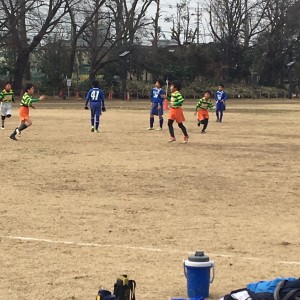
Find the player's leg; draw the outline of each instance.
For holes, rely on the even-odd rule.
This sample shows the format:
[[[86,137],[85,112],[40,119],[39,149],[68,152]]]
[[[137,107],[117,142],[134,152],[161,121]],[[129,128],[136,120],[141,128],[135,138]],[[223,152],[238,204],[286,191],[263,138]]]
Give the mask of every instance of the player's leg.
[[[163,128],[163,124],[164,120],[162,115],[160,116],[159,117],[159,124],[161,130]]]
[[[220,110],[220,113],[219,122],[222,122],[223,114],[223,110]]]
[[[11,103],[7,103],[6,111],[4,113],[4,118],[3,120],[2,118],[2,123],[3,123],[1,128],[4,128],[4,121],[7,117],[9,119],[11,117],[12,111],[12,105]],[[3,116],[1,117],[3,118]]]
[[[164,121],[163,116],[163,107],[164,106],[160,105],[160,109],[158,111],[159,122],[159,126],[158,130],[162,130]]]
[[[149,125],[150,125],[148,129],[150,130],[153,129],[154,123],[154,115],[150,114],[150,118]]]
[[[99,131],[100,120],[101,110],[101,106],[96,106],[94,111],[95,113],[95,127],[97,134]]]
[[[162,108],[158,111],[159,123],[159,128],[156,130],[162,130],[163,126],[163,121],[164,123]]]
[[[174,130],[173,126],[174,120],[170,119],[168,119],[168,125],[170,136],[170,138],[169,142],[172,142],[176,140],[175,137]]]
[[[157,110],[158,105],[157,103],[153,103],[150,110],[150,122],[148,130],[153,130],[154,128],[153,129],[154,123],[154,116],[157,115],[158,115],[158,108]]]
[[[99,132],[100,116],[100,114],[96,114],[95,117],[95,126],[96,132]]]
[[[5,127],[5,120],[6,116],[2,115],[1,116],[2,124],[1,125],[1,129],[4,129]]]
[[[188,135],[186,127],[182,124],[184,123],[178,123],[178,126],[182,131],[184,135],[184,143],[187,143],[188,141],[189,136]]]
[[[90,111],[91,113],[90,118],[91,128],[91,132],[94,132],[95,130],[95,126],[94,128],[95,122],[95,110],[93,106],[91,104]]]
[[[2,102],[1,105],[1,119],[2,123],[1,125],[1,129],[4,129],[5,127],[5,121],[7,113],[7,102]]]
[[[16,130],[17,133],[20,137],[22,131],[31,126],[32,124],[32,122],[30,118],[29,117],[26,121],[22,121],[19,126]]]
[[[205,131],[208,125],[208,120],[210,119],[206,118],[202,121],[202,122],[204,126],[203,125],[202,133],[205,133]]]
[[[219,114],[219,110],[216,110],[216,118],[217,116],[216,122],[219,122],[220,118]]]

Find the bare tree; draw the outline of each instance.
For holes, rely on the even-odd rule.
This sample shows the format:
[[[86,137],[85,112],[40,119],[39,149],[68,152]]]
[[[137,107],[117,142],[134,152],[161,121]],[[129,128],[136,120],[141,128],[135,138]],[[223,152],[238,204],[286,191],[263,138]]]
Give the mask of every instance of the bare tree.
[[[84,31],[92,24],[96,22],[99,17],[99,12],[101,8],[104,4],[106,0],[86,0],[83,2],[78,3],[72,7],[67,3],[71,24],[71,36],[70,55],[69,59],[67,77],[71,78],[73,73],[77,47],[78,39],[83,36]]]
[[[296,58],[299,50],[300,36],[300,30],[299,13],[300,1],[288,0],[270,0],[266,8],[266,21],[269,25],[266,31],[259,35],[256,45],[256,55],[254,63],[254,67],[260,75],[262,84],[268,84],[277,86],[282,84],[287,72],[287,64]]]
[[[11,36],[12,44],[16,52],[16,57],[13,86],[15,90],[20,90],[25,71],[28,64],[30,55],[40,44],[44,36],[52,32],[57,25],[61,22],[63,17],[67,14],[70,6],[80,0],[70,0],[67,6],[65,0],[51,0],[47,1],[23,0],[9,1],[1,0],[2,8],[8,21],[7,26],[9,32]]]
[[[210,28],[215,39],[220,45],[224,55],[224,59],[223,63],[227,71],[224,77],[228,77],[233,68],[236,66],[236,59],[237,55],[241,55],[241,51],[247,50],[253,37],[266,30],[269,24],[262,21],[266,15],[266,9],[270,0],[255,1],[245,0],[213,0],[208,4],[209,20]]]
[[[191,22],[191,15],[189,3],[187,0],[183,0],[182,2],[176,4],[176,16],[167,17],[165,20],[168,22],[172,22],[171,34],[171,38],[176,41],[179,46],[184,45],[190,44],[195,42],[197,31],[197,27],[196,29],[192,29]]]
[[[143,1],[141,6],[138,5],[140,1],[136,0],[129,3],[125,0],[111,0],[105,2],[106,9],[103,7],[95,16],[93,20],[85,31],[83,36],[89,50],[90,56],[90,79],[93,80],[96,76],[97,72],[107,64],[119,60],[119,55],[124,49],[129,50],[136,41],[138,31],[151,23],[145,16],[146,11],[149,6],[154,0]]]
[[[146,1],[133,0],[129,3],[125,0],[111,0],[106,4],[109,9],[111,13],[111,17],[115,25],[116,40],[120,41],[117,46],[128,45],[134,45],[138,30],[152,24],[152,21],[145,17],[148,7],[156,0],[144,0]]]

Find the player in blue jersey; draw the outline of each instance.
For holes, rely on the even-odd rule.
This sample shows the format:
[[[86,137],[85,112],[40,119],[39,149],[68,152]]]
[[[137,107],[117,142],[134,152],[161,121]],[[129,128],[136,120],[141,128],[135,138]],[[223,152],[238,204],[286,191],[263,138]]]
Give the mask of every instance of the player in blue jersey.
[[[151,102],[150,117],[150,126],[147,130],[153,130],[154,121],[154,117],[155,115],[159,117],[159,126],[156,130],[162,130],[163,126],[163,103],[165,96],[165,92],[163,88],[163,81],[161,80],[157,80],[154,87],[151,92],[150,97]]]
[[[90,101],[91,119],[90,117],[91,123],[91,132],[99,132],[100,116],[102,112],[106,111],[105,106],[104,98],[104,93],[100,88],[99,82],[98,81],[94,81],[93,83],[92,81],[92,87],[89,91],[86,97],[85,109],[90,109],[88,108],[88,104]]]
[[[217,118],[216,122],[222,122],[223,114],[223,113],[226,109],[226,101],[228,97],[226,93],[224,91],[224,85],[222,84],[220,84],[218,88],[218,90],[215,94],[216,108],[216,114]]]

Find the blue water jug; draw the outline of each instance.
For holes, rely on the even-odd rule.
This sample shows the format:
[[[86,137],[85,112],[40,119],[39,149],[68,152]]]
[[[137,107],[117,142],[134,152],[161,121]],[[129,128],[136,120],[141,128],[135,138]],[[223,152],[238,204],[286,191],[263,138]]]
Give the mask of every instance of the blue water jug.
[[[203,251],[197,250],[195,255],[189,256],[187,260],[184,260],[184,270],[185,276],[187,280],[187,293],[189,298],[202,298],[200,297],[207,298],[209,295],[209,285],[213,282],[214,278],[214,261],[211,261],[208,256],[205,255]],[[211,269],[212,271],[212,277],[211,274]]]

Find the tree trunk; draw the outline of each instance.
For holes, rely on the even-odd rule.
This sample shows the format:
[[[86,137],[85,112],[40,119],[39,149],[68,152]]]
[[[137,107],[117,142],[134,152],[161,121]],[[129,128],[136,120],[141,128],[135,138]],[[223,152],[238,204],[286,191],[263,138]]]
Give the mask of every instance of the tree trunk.
[[[28,49],[24,49],[19,53],[15,66],[15,72],[14,77],[13,88],[15,92],[20,92],[22,89],[22,82],[23,76],[27,67],[27,66],[29,59],[29,53]]]
[[[72,76],[74,69],[74,64],[76,56],[77,43],[77,39],[73,39],[72,42],[70,52],[69,61],[67,69],[67,78],[72,78]]]

